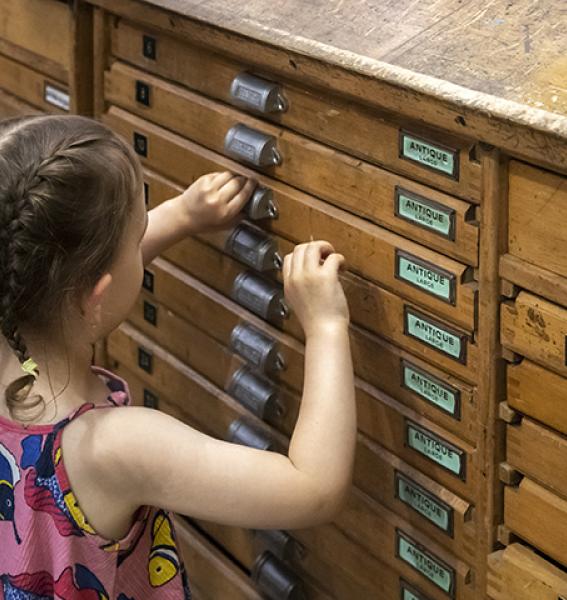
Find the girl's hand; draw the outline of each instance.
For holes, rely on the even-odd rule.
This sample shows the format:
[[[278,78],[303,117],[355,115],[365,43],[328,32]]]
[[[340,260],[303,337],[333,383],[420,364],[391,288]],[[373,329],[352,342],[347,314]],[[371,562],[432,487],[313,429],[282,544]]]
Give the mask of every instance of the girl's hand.
[[[234,225],[240,220],[240,213],[247,202],[256,186],[255,181],[227,171],[208,174],[199,178],[182,194],[176,200],[182,213],[181,217],[185,227],[185,234],[199,233],[229,228]]]
[[[337,325],[347,327],[349,320],[349,314],[347,302],[341,285],[338,278],[338,273],[344,262],[344,256],[335,253],[333,248],[327,241],[317,241],[296,246],[293,253],[285,256],[283,270],[285,299],[298,317],[307,337],[323,328]]]

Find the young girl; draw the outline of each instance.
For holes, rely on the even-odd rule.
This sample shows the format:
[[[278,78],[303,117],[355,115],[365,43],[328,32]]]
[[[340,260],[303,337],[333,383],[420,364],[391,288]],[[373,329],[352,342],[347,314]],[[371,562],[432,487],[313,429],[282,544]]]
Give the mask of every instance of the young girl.
[[[107,371],[91,366],[92,346],[126,318],[140,290],[144,266],[163,250],[191,233],[233,224],[252,191],[255,183],[227,172],[203,176],[181,195],[146,214],[140,163],[130,147],[99,122],[76,116],[39,116],[0,122],[0,383],[0,599],[91,598],[114,600],[189,599],[189,581],[176,547],[170,512],[247,528],[301,528],[328,521],[337,513],[349,491],[356,434],[353,377],[347,329],[349,312],[337,274],[343,260],[326,241],[300,245],[284,260],[285,297],[302,324],[306,338],[304,390],[300,413],[287,456],[227,443],[207,436],[165,414],[146,408],[129,406],[127,384]]]

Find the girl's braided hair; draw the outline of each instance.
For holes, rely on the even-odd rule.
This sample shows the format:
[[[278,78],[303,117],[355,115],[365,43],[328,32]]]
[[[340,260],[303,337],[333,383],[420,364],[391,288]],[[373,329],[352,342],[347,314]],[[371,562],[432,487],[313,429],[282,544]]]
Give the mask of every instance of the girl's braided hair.
[[[30,356],[20,329],[26,327],[43,335],[52,335],[60,328],[64,302],[92,288],[103,273],[109,269],[116,255],[135,199],[141,192],[142,179],[139,162],[131,147],[100,122],[80,116],[33,116],[0,121],[0,330],[22,365]],[[24,375],[9,385],[6,391],[6,402],[11,412],[27,398],[33,384],[33,375]]]

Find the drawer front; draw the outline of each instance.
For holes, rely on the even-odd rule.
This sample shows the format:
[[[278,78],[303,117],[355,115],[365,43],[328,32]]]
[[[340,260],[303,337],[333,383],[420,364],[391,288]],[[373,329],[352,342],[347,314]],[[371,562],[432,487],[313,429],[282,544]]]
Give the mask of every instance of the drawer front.
[[[517,161],[511,161],[509,175],[509,230],[508,249],[509,253],[531,264],[567,277],[567,256],[565,250],[567,246],[567,233],[562,225],[567,221],[567,178]]]
[[[353,275],[346,275],[341,278],[349,304],[351,321],[419,355],[467,381],[474,381],[476,374],[475,370],[478,358],[477,349],[470,335],[423,311],[405,302],[398,296],[376,286],[371,286],[365,281]],[[222,294],[231,295],[236,277],[240,274],[249,271],[242,264],[193,238],[188,238],[165,252],[163,256]],[[303,340],[303,332],[297,319],[292,314],[288,319],[273,319],[271,323],[299,340]]]
[[[188,571],[190,586],[194,583],[197,590],[201,590],[205,597],[218,598],[230,598],[236,600],[260,600],[262,596],[256,591],[248,576],[238,566],[230,560],[182,517],[176,517],[174,522],[179,548]]]
[[[475,324],[477,283],[472,281],[471,268],[416,244],[404,238],[379,227],[375,227],[338,210],[333,210],[322,202],[312,201],[312,205],[318,209],[297,215],[309,226],[297,233],[291,222],[287,234],[291,240],[303,242],[319,238],[327,239],[332,243],[338,242],[337,250],[344,252],[348,262],[353,259],[356,271],[435,311],[464,328],[474,330]],[[178,180],[185,178],[185,171],[180,165],[191,164],[192,160],[186,153],[186,147],[196,147],[179,137],[119,109],[113,108],[103,117],[106,123],[128,140],[137,140],[146,156],[141,156],[143,164]],[[150,200],[156,203],[178,193],[177,189],[165,187],[163,180],[157,182],[148,180]],[[347,220],[351,225],[345,233],[343,225]],[[299,232],[306,237],[300,239]],[[210,165],[214,170],[218,165]],[[351,230],[353,238],[349,241]]]
[[[239,562],[252,571],[255,560],[265,551],[269,551],[290,566],[303,582],[309,598],[318,597],[323,593],[330,593],[333,598],[359,598],[386,597],[380,594],[387,588],[379,581],[373,588],[369,588],[356,581],[341,568],[340,564],[324,562],[315,552],[324,555],[325,551],[320,548],[307,549],[292,538],[293,533],[268,530],[256,531],[225,526],[198,520],[198,526],[219,543]],[[395,585],[389,588],[390,592],[395,589]]]
[[[16,2],[9,0],[0,0],[0,38],[47,59],[61,66],[68,71],[70,67],[72,40],[71,34],[72,16],[69,6],[57,0],[20,0]]]
[[[353,194],[351,185],[348,193],[335,184],[331,190],[322,194],[319,188],[310,190],[337,205],[418,241],[473,265],[478,264],[478,227],[475,220],[475,211],[472,205],[383,170],[373,167],[368,171],[372,186],[368,194],[362,192]],[[152,107],[140,110],[135,99],[137,87],[141,85],[144,74],[140,72],[131,73],[129,67],[115,66],[112,75],[121,78],[123,69],[128,69],[127,80],[120,85],[126,90],[131,88],[133,97],[131,103],[122,98],[113,99],[119,104],[143,117],[165,126],[182,134],[191,134],[180,128],[179,122],[173,123],[165,122],[163,115],[170,112],[169,108],[159,106],[158,99],[167,92],[162,89],[162,81],[152,79],[153,84],[148,83]],[[169,170],[175,169],[175,181],[188,182],[203,173],[224,168],[246,172],[246,168],[206,149],[202,148],[187,162],[188,168],[181,171],[170,165]],[[308,198],[308,207],[295,206],[303,201],[304,194],[288,187],[279,185],[275,180],[269,180],[287,220],[278,219],[274,225],[280,230],[294,231],[302,217],[296,217],[297,211],[305,212],[311,203]],[[311,174],[308,185],[315,185]],[[286,174],[282,172],[282,178],[287,179]],[[180,102],[175,95],[172,100]],[[365,173],[360,178],[365,182]],[[301,238],[301,230],[296,233]],[[185,107],[182,111],[192,110]],[[327,197],[325,193],[333,193]]]
[[[411,524],[461,559],[470,563],[475,561],[475,532],[474,509],[471,504],[463,500],[424,474],[416,470],[382,447],[360,434],[355,465],[355,485],[379,503],[402,517]]]
[[[542,552],[563,565],[567,564],[567,502],[526,477],[520,483],[518,487],[506,487],[504,497],[504,520],[506,525],[510,530]]]
[[[40,110],[33,107],[10,93],[5,92],[4,90],[0,89],[0,120],[15,117],[30,115],[41,114]]]
[[[507,402],[514,409],[529,416],[562,433],[567,435],[567,379],[524,358],[520,363],[507,365]]]
[[[478,427],[476,390],[459,380],[388,343],[357,328],[351,327],[351,346],[356,374],[419,413],[426,416],[472,444],[476,444]],[[269,374],[272,379],[283,383],[288,387],[301,392],[303,384],[303,347],[294,340],[259,319],[166,261],[157,258],[146,272],[152,280],[151,293],[146,290],[136,309],[138,328],[146,317],[145,303],[152,305],[161,304],[167,307],[165,319],[170,320],[178,316],[197,327],[207,322],[207,334],[226,347],[231,346],[231,338],[238,325],[251,325],[277,344],[276,352],[281,355],[285,367],[282,371],[269,368],[267,362],[259,362],[249,343],[240,344],[237,353]],[[191,337],[181,336],[173,326],[168,334],[154,332],[149,335],[159,336],[160,343],[182,359],[180,352],[190,352],[195,346]],[[163,322],[158,313],[157,330]],[[150,320],[148,333],[154,329]],[[262,348],[270,348],[263,343]]]
[[[520,544],[515,543],[502,550],[500,550],[488,556],[488,594],[495,600],[558,600],[567,596],[567,573],[559,569],[554,565],[539,556],[529,548]]]
[[[64,114],[69,112],[70,106],[70,98],[68,89],[66,85],[38,72],[28,68],[19,63],[0,55],[0,86],[7,92],[43,111],[55,114]]]
[[[567,376],[567,310],[552,303],[526,292],[521,292],[515,300],[501,304],[501,340],[503,345],[513,351],[532,360],[537,363],[549,368],[563,376]]]
[[[507,450],[506,459],[509,464],[523,474],[567,499],[567,474],[565,468],[567,461],[567,438],[527,418],[523,418],[519,425],[507,425],[507,431],[506,446]]]
[[[277,75],[255,71],[253,65],[240,64],[208,50],[189,45],[157,32],[145,31],[121,20],[112,32],[112,53],[119,58],[153,73],[178,82],[197,91],[227,103],[235,103],[246,111],[251,103],[243,104],[241,98],[257,96],[254,92],[249,94],[246,86],[237,85],[235,78],[243,72],[255,74],[279,86],[288,108],[284,112],[260,113],[261,117],[305,134],[310,137],[365,159],[476,202],[480,199],[480,165],[469,157],[472,143],[413,128],[410,124],[403,123],[417,137],[416,143],[422,147],[406,148],[409,159],[401,158],[400,125],[386,115],[321,91],[308,89],[289,81],[278,81]],[[144,55],[144,36],[153,40],[155,50],[154,59]],[[421,140],[432,143],[429,156],[417,156],[418,160],[409,160],[426,149]],[[456,178],[451,175],[452,167],[458,167]],[[234,82],[237,99],[230,93]]]

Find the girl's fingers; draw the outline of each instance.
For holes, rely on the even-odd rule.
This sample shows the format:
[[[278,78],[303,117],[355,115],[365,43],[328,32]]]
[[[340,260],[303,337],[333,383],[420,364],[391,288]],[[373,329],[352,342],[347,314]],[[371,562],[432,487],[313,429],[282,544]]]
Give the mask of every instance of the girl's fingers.
[[[282,271],[284,280],[284,284],[287,279],[288,281],[291,274],[293,257],[293,253],[290,253],[284,257],[284,261]]]
[[[307,244],[300,244],[295,247],[293,253],[293,265],[292,276],[300,270],[304,269],[305,257],[306,250],[307,248]]]
[[[241,176],[237,175],[223,185],[219,190],[220,197],[222,201],[227,202],[240,192],[246,184],[247,179]]]
[[[323,241],[316,241],[308,244],[306,249],[304,266],[307,268],[313,268],[318,267],[325,258],[334,253],[334,248],[329,242]]]
[[[229,171],[222,172],[214,173],[212,182],[215,188],[219,190],[227,183],[238,176],[233,173]]]
[[[333,253],[325,259],[323,266],[324,270],[329,272],[336,273],[344,267],[345,263],[345,259],[343,255],[335,253]]]
[[[239,213],[243,208],[249,199],[254,190],[256,186],[256,182],[252,179],[248,179],[245,184],[243,188],[233,197],[228,201],[227,208],[229,215],[235,215]]]

